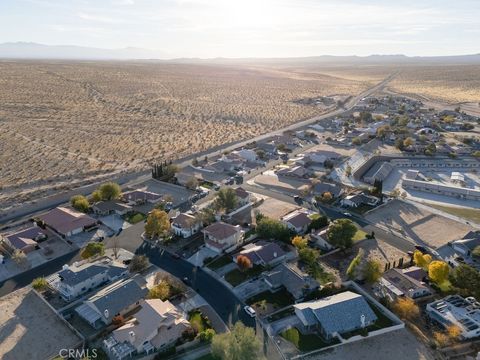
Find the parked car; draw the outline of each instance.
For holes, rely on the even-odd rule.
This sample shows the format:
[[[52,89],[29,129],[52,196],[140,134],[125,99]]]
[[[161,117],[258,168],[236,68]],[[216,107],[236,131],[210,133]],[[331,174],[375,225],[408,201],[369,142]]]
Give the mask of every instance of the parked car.
[[[176,253],[174,253],[170,256],[172,256],[172,258],[176,259],[180,259],[180,255]]]
[[[348,212],[344,212],[343,215],[347,217],[352,217],[352,214]]]
[[[186,284],[188,286],[192,285],[191,284],[191,282],[188,277],[184,277],[182,280],[184,284]]]
[[[252,317],[252,318],[256,316],[256,312],[255,311],[252,307],[247,305],[247,306],[244,307],[244,311],[251,317]]]
[[[424,254],[429,253],[429,251],[423,246],[419,245],[415,245],[415,249],[423,253]]]
[[[300,196],[296,195],[293,197],[295,202],[299,204],[302,204],[303,202],[303,200]]]

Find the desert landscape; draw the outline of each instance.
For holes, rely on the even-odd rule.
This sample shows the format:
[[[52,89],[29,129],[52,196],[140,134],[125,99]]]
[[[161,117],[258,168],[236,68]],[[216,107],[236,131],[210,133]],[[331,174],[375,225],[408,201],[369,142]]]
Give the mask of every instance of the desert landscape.
[[[480,99],[480,69],[479,65],[439,66],[384,64],[338,64],[309,62],[263,63],[181,63],[145,61],[132,62],[82,61],[21,61],[5,60],[0,63],[0,184],[0,204],[5,207],[51,193],[99,180],[116,174],[146,169],[153,161],[178,158],[226,143],[250,138],[326,112],[329,107],[315,106],[298,100],[327,96],[346,97],[356,95],[394,73],[395,77],[388,90],[418,96],[425,100],[450,103],[467,102],[474,108]]]

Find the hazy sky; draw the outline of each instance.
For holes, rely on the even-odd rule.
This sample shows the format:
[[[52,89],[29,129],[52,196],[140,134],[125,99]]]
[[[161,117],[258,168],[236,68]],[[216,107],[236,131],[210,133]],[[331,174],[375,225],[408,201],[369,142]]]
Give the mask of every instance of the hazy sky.
[[[427,0],[405,1],[335,0],[138,0],[0,0],[0,42],[28,41],[54,45],[75,45],[106,48],[138,47],[157,50],[162,57],[269,57],[302,56],[330,54],[337,55],[401,54],[414,55],[442,55],[480,53],[480,0]]]

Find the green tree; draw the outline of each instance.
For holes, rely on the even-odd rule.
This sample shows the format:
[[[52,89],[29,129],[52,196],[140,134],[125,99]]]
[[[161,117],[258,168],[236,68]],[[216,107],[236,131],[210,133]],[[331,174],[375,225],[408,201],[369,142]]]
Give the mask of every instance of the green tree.
[[[101,193],[98,189],[94,191],[91,196],[91,200],[89,200],[93,203],[97,203],[96,202],[102,201],[102,195]]]
[[[159,299],[163,301],[164,301],[170,298],[171,292],[170,286],[168,282],[164,280],[163,280],[149,290],[148,294],[148,298],[151,299]]]
[[[170,229],[170,223],[168,215],[165,211],[157,209],[153,209],[148,216],[145,226],[145,234],[149,239],[156,237],[162,237],[166,235]]]
[[[84,259],[87,259],[94,256],[103,256],[105,252],[105,246],[103,243],[93,242],[92,243],[88,243],[81,253],[81,257]]]
[[[223,188],[218,191],[216,197],[214,201],[214,205],[217,210],[222,210],[228,213],[235,209],[238,203],[238,198],[234,189],[230,188]]]
[[[140,272],[144,270],[149,266],[149,262],[147,257],[143,255],[135,255],[132,259],[129,265],[129,271],[133,273],[136,272]]]
[[[195,216],[197,220],[207,226],[214,222],[215,220],[215,211],[211,208],[205,208],[201,210],[195,215]]]
[[[48,284],[47,280],[43,277],[37,277],[39,278],[35,278],[32,282],[32,286],[35,290],[39,291],[43,291],[47,289],[48,288]]]
[[[352,167],[349,165],[347,165],[345,169],[345,174],[347,177],[351,176],[352,172]]]
[[[198,334],[198,337],[201,342],[211,342],[216,334],[214,329],[208,328]]]
[[[373,259],[369,259],[365,264],[363,271],[363,275],[366,281],[371,284],[375,283],[381,276],[382,275],[381,264],[377,261]]]
[[[353,238],[357,231],[356,227],[352,221],[348,219],[337,219],[328,227],[327,234],[328,240],[331,244],[344,250],[351,247],[353,244]]]
[[[229,333],[224,333],[215,335],[212,340],[211,351],[213,356],[222,360],[251,360],[264,359],[261,349],[262,344],[256,335],[254,329],[247,327],[241,322],[237,322]]]
[[[319,255],[317,250],[308,247],[304,247],[299,250],[299,259],[306,264],[311,266],[313,264],[317,261]]]
[[[113,182],[109,182],[102,184],[98,189],[98,190],[102,200],[113,200],[118,199],[121,195],[121,189],[119,185]]]
[[[329,222],[328,217],[324,215],[321,215],[313,217],[311,222],[309,225],[309,230],[316,230],[324,228],[324,227],[328,226]]]
[[[461,264],[454,268],[450,275],[450,279],[453,285],[458,288],[463,289],[467,295],[477,297],[475,298],[480,299],[480,272],[473,267],[465,264]]]
[[[257,221],[256,232],[259,236],[268,239],[275,239],[286,243],[290,242],[291,235],[291,231],[288,229],[286,225],[279,221],[266,217],[264,217]]]
[[[79,211],[84,213],[88,212],[90,205],[88,200],[85,196],[81,195],[76,195],[72,197],[71,196],[70,202],[73,208]]]

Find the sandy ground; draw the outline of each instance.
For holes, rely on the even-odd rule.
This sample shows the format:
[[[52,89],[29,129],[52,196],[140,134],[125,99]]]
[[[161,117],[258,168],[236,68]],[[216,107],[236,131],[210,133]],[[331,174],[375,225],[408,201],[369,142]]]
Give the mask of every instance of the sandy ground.
[[[347,255],[341,252],[336,253],[322,257],[321,264],[343,281],[348,280],[346,276],[346,270],[353,259],[358,253],[359,249],[363,249],[365,255],[365,259],[374,259],[378,261],[383,265],[388,262],[394,263],[394,261],[398,263],[398,260],[403,257],[405,262],[408,258],[407,254],[390,245],[383,241],[376,239],[366,239],[354,245]]]
[[[2,123],[0,138],[0,200],[6,202],[23,191],[23,201],[34,197],[39,190],[44,195],[53,188],[68,187],[82,179],[93,179],[115,171],[144,168],[153,162],[178,158],[223,144],[253,137],[323,113],[325,109],[314,106],[298,104],[298,99],[332,95],[356,95],[370,86],[367,82],[318,74],[306,77],[298,76],[301,70],[273,72],[236,66],[114,62],[26,62],[5,61],[0,64],[0,116]]]
[[[439,215],[429,211],[424,208],[420,208],[412,204],[399,200],[394,200],[384,206],[370,212],[365,216],[368,220],[381,225],[393,228],[414,240],[417,243],[425,242],[432,247],[437,248],[445,244],[450,241],[462,238],[467,232],[473,229],[472,227],[445,217]]]
[[[275,219],[279,219],[288,213],[300,207],[289,203],[288,203],[272,198],[267,198],[260,206],[255,209],[264,215],[270,218]]]
[[[317,355],[306,357],[309,360],[345,360],[349,359],[362,360],[380,359],[399,360],[432,360],[435,358],[430,350],[417,340],[414,335],[404,329],[386,334],[344,345],[328,351],[323,352]]]
[[[7,360],[19,360],[21,359],[42,360],[56,356],[60,349],[71,348],[77,345],[81,340],[70,328],[66,326],[48,306],[29,288],[24,288],[0,298],[0,358]]]

